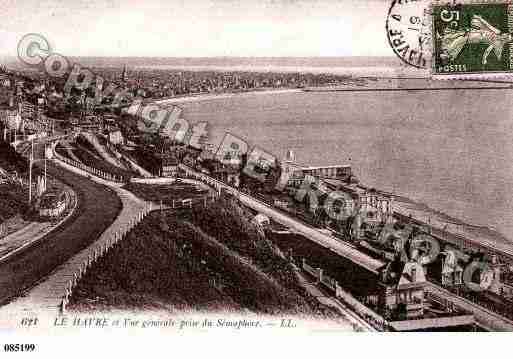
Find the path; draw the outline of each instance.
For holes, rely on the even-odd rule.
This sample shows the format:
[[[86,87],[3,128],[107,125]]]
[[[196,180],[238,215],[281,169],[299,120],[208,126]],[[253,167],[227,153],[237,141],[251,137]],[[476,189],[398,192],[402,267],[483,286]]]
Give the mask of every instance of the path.
[[[58,266],[47,276],[40,280],[38,284],[27,292],[24,296],[18,298],[0,309],[0,327],[9,327],[19,322],[20,318],[33,315],[55,317],[59,312],[61,300],[66,290],[66,285],[90,254],[106,244],[114,235],[118,231],[125,229],[133,219],[139,215],[147,206],[146,202],[142,201],[129,192],[121,188],[121,184],[106,181],[60,161],[56,161],[63,168],[81,176],[86,176],[98,184],[110,187],[121,200],[122,210],[106,229],[101,231],[98,238],[62,264]],[[76,231],[87,229],[78,227]]]
[[[513,321],[507,319],[467,299],[457,295],[429,281],[426,287],[426,291],[447,299],[451,301],[456,305],[468,311],[473,313],[476,321],[478,323],[487,329],[493,331],[513,331]]]
[[[318,287],[317,283],[309,281],[301,272],[300,270],[296,269],[296,273],[298,280],[299,284],[304,287],[307,292],[318,300],[322,304],[333,308],[346,317],[349,322],[355,327],[361,330],[369,332],[377,332],[377,330],[364,320],[358,316],[334,297],[328,295],[322,290]]]

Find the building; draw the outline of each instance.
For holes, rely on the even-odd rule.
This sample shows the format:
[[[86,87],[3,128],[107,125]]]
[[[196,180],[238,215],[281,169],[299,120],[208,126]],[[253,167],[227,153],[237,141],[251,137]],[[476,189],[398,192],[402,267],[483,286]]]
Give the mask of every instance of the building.
[[[301,167],[293,162],[291,161],[285,161],[281,166],[281,174],[278,183],[281,187],[286,187],[299,188],[304,179],[304,175],[301,171]]]
[[[123,68],[120,80],[122,81],[120,82],[124,82],[123,83],[128,81],[128,72],[126,64],[123,67]]]
[[[498,295],[502,295],[507,288],[502,281],[502,277],[503,269],[505,265],[499,262],[497,255],[492,255],[491,259],[488,263],[488,268],[480,273],[480,286],[487,289],[489,291]]]
[[[124,138],[121,131],[118,129],[114,129],[108,132],[108,138],[109,142],[116,145],[119,144],[123,144],[124,142]]]
[[[230,185],[237,188],[240,187],[240,174],[238,170],[234,169],[232,169],[226,173],[226,182]]]
[[[47,217],[52,218],[59,217],[65,211],[67,200],[66,192],[62,191],[48,191],[43,194],[40,199],[39,206],[39,215],[42,217]]]
[[[286,186],[299,187],[305,178],[305,177],[310,176],[320,180],[327,180],[327,179],[343,181],[349,183],[349,182],[353,176],[351,166],[347,165],[318,166],[314,167],[303,167],[297,164],[294,152],[288,149],[286,157],[281,166],[281,174],[280,183],[284,183]]]
[[[227,165],[222,164],[217,162],[213,169],[211,170],[211,174],[216,178],[234,187],[238,188],[240,185],[240,171],[238,167]]]
[[[310,175],[318,178],[327,179],[335,179],[347,181],[351,178],[352,174],[351,165],[334,165],[332,166],[328,166],[308,167],[300,168],[304,175]]]
[[[270,220],[267,216],[260,213],[253,218],[252,222],[260,227],[265,228],[270,225]]]
[[[173,156],[165,156],[161,158],[161,163],[160,176],[165,177],[177,177],[179,169],[179,166],[178,168],[179,163],[177,159]]]
[[[398,258],[394,261],[389,263],[383,273],[382,289],[378,301],[380,307],[385,311],[391,314],[394,319],[404,320],[422,317],[424,313],[424,309],[426,277],[422,265],[414,261],[404,263]]]
[[[349,192],[353,197],[357,197],[358,212],[353,222],[351,233],[353,238],[357,240],[363,240],[368,239],[377,240],[382,228],[383,223],[390,223],[393,213],[393,202],[392,198],[378,194],[372,191],[365,191],[362,193],[353,193]]]
[[[23,122],[18,110],[4,109],[6,110],[0,110],[0,121],[8,130],[12,130],[16,129],[16,130],[20,131],[22,126],[21,126]]]
[[[442,262],[441,281],[443,286],[452,286],[459,285],[463,283],[463,269],[458,263],[457,257],[453,251],[447,250],[446,249]]]

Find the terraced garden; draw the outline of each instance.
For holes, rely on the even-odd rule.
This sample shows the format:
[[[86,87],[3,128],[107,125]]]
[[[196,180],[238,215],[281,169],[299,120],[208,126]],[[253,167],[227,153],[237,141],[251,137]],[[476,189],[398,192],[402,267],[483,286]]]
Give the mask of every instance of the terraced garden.
[[[134,177],[135,173],[134,172],[125,170],[113,165],[102,159],[100,155],[92,149],[81,144],[77,143],[72,143],[70,150],[75,157],[83,164],[100,170],[112,174],[126,178]],[[58,144],[56,148],[57,153],[68,158],[73,159],[63,146],[64,145]]]

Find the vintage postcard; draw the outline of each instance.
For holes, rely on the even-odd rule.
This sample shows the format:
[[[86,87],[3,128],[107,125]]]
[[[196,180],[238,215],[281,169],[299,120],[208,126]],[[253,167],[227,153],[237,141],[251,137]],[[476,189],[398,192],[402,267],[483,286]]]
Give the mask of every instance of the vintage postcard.
[[[211,344],[224,338],[240,346],[234,356],[278,348],[287,356],[338,355],[337,345],[381,353],[392,334],[377,336],[377,332],[458,332],[513,332],[513,116],[512,49],[513,4],[505,1],[352,0],[201,0],[181,1],[147,0],[1,1],[0,57],[0,352],[57,355],[48,348],[67,344],[66,353],[85,352],[92,346],[134,356],[146,336],[161,346],[212,353]]]

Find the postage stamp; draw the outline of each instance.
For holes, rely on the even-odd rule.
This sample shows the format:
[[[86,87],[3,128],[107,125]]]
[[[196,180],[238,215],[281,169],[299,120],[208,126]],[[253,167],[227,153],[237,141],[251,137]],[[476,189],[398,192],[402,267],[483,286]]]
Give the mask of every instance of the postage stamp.
[[[468,74],[472,75],[511,76],[513,69],[512,33],[513,27],[513,4],[509,2],[488,2],[481,3],[433,4],[432,11],[433,41],[433,64],[432,69],[433,75],[463,75]]]

